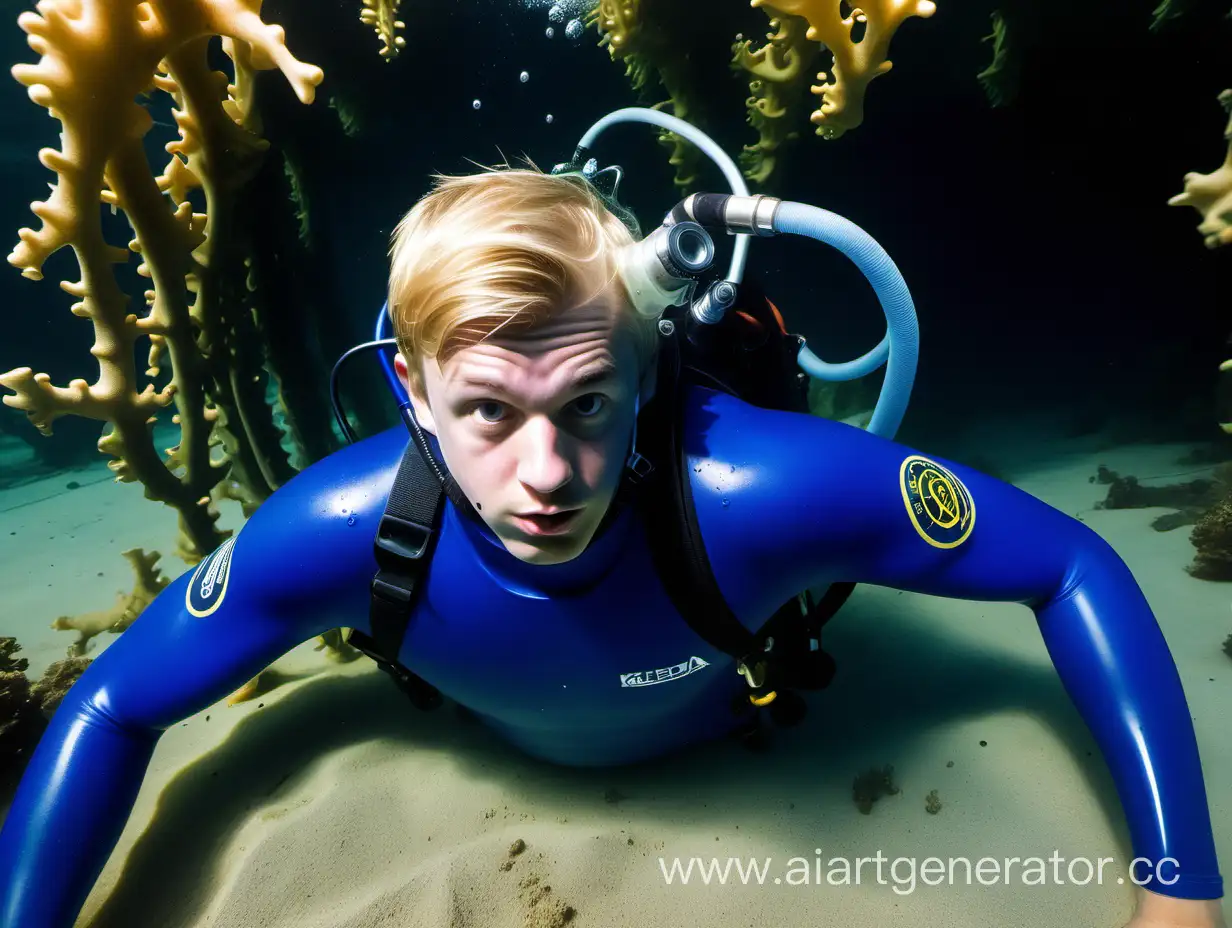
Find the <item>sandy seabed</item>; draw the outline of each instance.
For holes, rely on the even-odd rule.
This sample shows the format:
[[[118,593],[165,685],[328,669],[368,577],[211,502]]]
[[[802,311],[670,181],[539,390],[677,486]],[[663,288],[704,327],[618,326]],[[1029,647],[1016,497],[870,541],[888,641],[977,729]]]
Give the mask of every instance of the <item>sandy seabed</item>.
[[[419,714],[368,660],[337,665],[307,643],[276,663],[292,680],[251,703],[212,706],[162,737],[123,836],[87,902],[79,928],[442,928],[677,925],[788,926],[1120,926],[1132,912],[1133,888],[1120,880],[1132,855],[1115,791],[1094,743],[1060,685],[1028,609],[860,587],[826,632],[840,672],[800,727],[778,731],[761,754],[730,741],[708,745],[650,765],[604,770],[566,770],[526,758],[451,708]],[[1232,628],[1232,586],[1191,578],[1189,528],[1159,533],[1149,523],[1166,510],[1095,510],[1106,489],[1089,481],[1100,464],[1158,485],[1201,475],[1148,480],[1178,471],[1187,446],[1129,446],[1099,450],[1090,440],[1046,443],[1036,433],[1029,453],[981,449],[1015,484],[1094,527],[1130,565],[1154,608],[1180,669],[1196,725],[1223,867],[1232,856],[1232,662],[1220,647]],[[186,568],[174,555],[174,514],[142,499],[140,487],[113,484],[100,465],[0,492],[0,634],[17,635],[34,677],[64,653],[72,634],[48,628],[55,616],[104,608],[132,581],[121,551],[140,545],[166,552],[160,566],[171,577]],[[900,790],[861,815],[852,801],[852,780],[861,770],[890,764]],[[695,860],[728,869],[725,881],[664,875]],[[1046,880],[1033,886],[1028,858],[1043,858]],[[752,859],[765,875],[742,880],[737,867]],[[229,507],[223,524],[238,527],[238,507]],[[926,809],[932,790],[942,808]]]

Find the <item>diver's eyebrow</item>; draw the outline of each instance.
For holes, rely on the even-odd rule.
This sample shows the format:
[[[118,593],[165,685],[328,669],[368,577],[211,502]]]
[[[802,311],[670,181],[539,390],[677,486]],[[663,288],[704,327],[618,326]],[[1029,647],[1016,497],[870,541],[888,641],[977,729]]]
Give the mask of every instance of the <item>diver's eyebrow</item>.
[[[613,377],[618,373],[616,365],[610,361],[605,361],[600,364],[594,366],[586,373],[578,377],[573,383],[574,388],[589,386]]]
[[[599,363],[591,365],[588,370],[572,382],[571,389],[576,389],[592,385],[610,379],[618,374],[618,369],[614,362],[606,360]],[[505,392],[505,387],[489,378],[477,377],[466,377],[457,382],[460,387],[498,392]]]
[[[458,382],[460,387],[465,387],[497,391],[503,390],[503,387],[491,380],[481,379],[466,378]]]

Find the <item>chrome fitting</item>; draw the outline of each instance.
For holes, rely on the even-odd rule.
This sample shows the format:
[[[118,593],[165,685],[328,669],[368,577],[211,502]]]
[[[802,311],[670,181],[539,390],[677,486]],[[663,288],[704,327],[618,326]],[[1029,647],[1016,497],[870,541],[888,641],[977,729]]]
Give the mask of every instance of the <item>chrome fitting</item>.
[[[734,304],[737,294],[736,287],[730,281],[722,280],[716,282],[697,300],[691,304],[690,309],[693,316],[699,323],[711,325],[721,322],[727,311]]]
[[[730,232],[737,233],[749,233],[762,237],[775,235],[774,217],[782,200],[758,194],[751,196],[732,196],[728,199],[724,212],[724,221]]]

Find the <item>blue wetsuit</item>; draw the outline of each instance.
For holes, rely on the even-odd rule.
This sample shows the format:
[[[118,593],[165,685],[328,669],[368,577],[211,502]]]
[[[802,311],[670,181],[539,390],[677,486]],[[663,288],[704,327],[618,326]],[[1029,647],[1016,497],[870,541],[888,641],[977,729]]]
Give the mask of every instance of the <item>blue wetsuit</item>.
[[[949,462],[916,458],[912,450],[859,429],[813,416],[759,409],[727,395],[694,386],[685,397],[685,443],[700,527],[720,589],[738,618],[753,629],[799,590],[847,580],[958,598],[1026,603],[1033,610],[1060,677],[1101,747],[1117,785],[1138,857],[1175,860],[1148,887],[1163,894],[1199,898],[1222,897],[1199,757],[1181,684],[1163,636],[1133,576],[1112,549],[1088,527],[1011,486]],[[398,428],[344,449],[303,472],[267,501],[223,549],[172,583],[123,635],[95,660],[64,700],[29,764],[0,837],[0,927],[68,928],[121,833],[160,732],[228,695],[293,646],[340,625],[366,629],[373,536],[408,436]],[[677,614],[656,578],[637,514],[621,513],[579,558],[566,564],[536,567],[513,559],[487,531],[449,506],[402,656],[406,665],[533,755],[569,765],[626,762],[656,755],[732,727],[731,695],[746,685],[727,656],[704,644]]]

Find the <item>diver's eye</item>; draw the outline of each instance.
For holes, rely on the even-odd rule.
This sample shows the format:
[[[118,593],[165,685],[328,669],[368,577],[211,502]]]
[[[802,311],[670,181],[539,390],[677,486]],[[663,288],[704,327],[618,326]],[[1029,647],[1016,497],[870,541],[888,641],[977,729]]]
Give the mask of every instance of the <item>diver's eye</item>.
[[[606,397],[598,393],[591,393],[583,396],[574,401],[574,408],[577,413],[584,418],[590,418],[595,416],[604,409],[606,401]]]
[[[474,409],[483,421],[491,423],[499,422],[504,416],[505,408],[503,404],[493,401],[485,401],[477,404]]]

